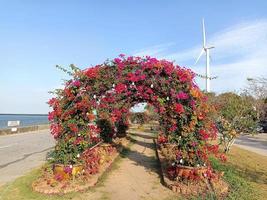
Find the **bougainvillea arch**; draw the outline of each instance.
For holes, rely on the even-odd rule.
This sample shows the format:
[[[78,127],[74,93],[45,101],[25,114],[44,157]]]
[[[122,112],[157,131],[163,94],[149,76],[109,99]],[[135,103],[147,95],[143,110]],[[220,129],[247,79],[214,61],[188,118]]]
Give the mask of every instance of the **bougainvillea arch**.
[[[70,164],[79,162],[79,158],[82,153],[91,146],[100,140],[98,127],[94,121],[104,118],[108,120],[112,123],[116,123],[128,114],[131,107],[136,104],[142,102],[146,102],[154,106],[160,117],[160,126],[162,131],[159,138],[163,142],[167,141],[176,144],[179,150],[177,154],[177,162],[182,165],[193,166],[202,166],[207,164],[209,153],[218,153],[218,146],[210,144],[209,139],[216,139],[217,133],[216,127],[209,117],[210,108],[206,102],[207,100],[194,81],[195,74],[190,70],[179,66],[171,62],[164,60],[159,60],[149,57],[127,57],[121,54],[118,58],[84,70],[74,69],[73,78],[66,82],[64,90],[57,90],[57,97],[50,99],[49,104],[54,110],[48,114],[51,122],[51,132],[57,141],[56,152],[58,155],[58,162]]]

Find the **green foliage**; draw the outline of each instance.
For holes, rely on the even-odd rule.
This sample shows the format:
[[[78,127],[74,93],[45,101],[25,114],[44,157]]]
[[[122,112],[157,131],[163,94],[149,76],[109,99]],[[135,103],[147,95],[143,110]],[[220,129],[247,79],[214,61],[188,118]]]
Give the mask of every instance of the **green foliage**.
[[[225,93],[223,94],[222,94],[217,97],[217,101],[219,105],[219,113],[221,117],[222,117],[231,123],[235,130],[239,132],[244,132],[248,133],[253,132],[256,130],[257,120],[257,113],[255,109],[252,104],[253,100],[246,96],[240,96],[234,93]]]
[[[250,96],[244,95],[239,95],[235,93],[229,92],[225,93],[223,93],[217,96],[213,93],[208,94],[209,99],[209,103],[215,106],[217,110],[213,117],[217,120],[220,118],[222,118],[230,123],[233,128],[239,133],[245,132],[246,133],[250,133],[255,131],[258,120],[257,117],[257,113],[256,108],[255,108],[253,103],[255,99]]]
[[[245,133],[252,134],[256,132],[257,125],[258,123],[257,112],[253,104],[254,98],[244,95],[239,95],[231,92],[227,92],[217,96],[214,94],[209,94],[209,102],[217,108],[217,112],[213,114],[213,118],[215,118],[217,122],[217,127],[221,135],[220,139],[220,143],[224,146],[224,151],[227,152],[229,151],[231,146],[234,142],[235,138],[240,134]]]

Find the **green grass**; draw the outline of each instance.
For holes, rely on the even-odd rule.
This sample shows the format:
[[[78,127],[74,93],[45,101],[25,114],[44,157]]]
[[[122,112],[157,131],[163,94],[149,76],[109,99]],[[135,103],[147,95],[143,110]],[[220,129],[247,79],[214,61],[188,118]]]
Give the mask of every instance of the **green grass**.
[[[244,178],[239,175],[237,171],[234,167],[230,165],[226,165],[219,163],[219,161],[211,158],[212,164],[215,170],[222,171],[224,172],[224,180],[229,184],[230,188],[230,192],[227,198],[227,199],[232,200],[240,199],[245,200],[250,200],[255,199],[255,194],[258,192],[254,190],[251,184]]]
[[[13,182],[5,185],[0,188],[0,200],[36,200],[34,199],[43,200],[65,200],[72,199],[75,195],[75,193],[71,193],[63,196],[50,196],[41,194],[33,191],[31,185],[34,180],[40,175],[40,169],[37,169],[32,171],[24,176],[17,179]]]

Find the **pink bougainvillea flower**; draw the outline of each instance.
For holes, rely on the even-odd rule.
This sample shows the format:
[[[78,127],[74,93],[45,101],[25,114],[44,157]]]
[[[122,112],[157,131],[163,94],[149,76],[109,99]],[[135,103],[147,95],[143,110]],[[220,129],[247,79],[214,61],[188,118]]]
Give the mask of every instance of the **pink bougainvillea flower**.
[[[52,123],[50,126],[51,133],[54,137],[56,139],[59,137],[63,129],[61,125],[57,123]]]
[[[127,90],[127,86],[124,84],[121,83],[117,85],[116,84],[115,89],[116,93],[120,94],[121,93]]]
[[[70,166],[65,166],[64,168],[64,172],[70,174],[72,173],[72,167]]]
[[[55,98],[51,98],[48,102],[49,105],[52,106],[53,106],[58,103],[58,100]]]
[[[202,139],[204,140],[208,140],[209,139],[209,135],[206,130],[201,129],[200,131],[199,129],[199,134],[200,134]]]
[[[56,116],[55,111],[51,111],[53,112],[49,112],[48,115],[48,119],[49,121],[53,121],[54,120]]]
[[[71,123],[71,124],[68,125],[71,131],[74,131],[72,132],[76,133],[78,132],[78,128],[76,124]]]
[[[127,76],[128,78],[126,79],[132,82],[137,82],[139,80],[137,76],[133,73],[128,73]]]
[[[184,108],[182,104],[178,103],[176,104],[175,105],[175,109],[176,113],[180,114],[184,113]]]
[[[72,86],[79,87],[81,86],[81,84],[79,80],[76,80],[72,82]]]
[[[176,96],[177,99],[185,100],[189,98],[189,95],[187,93],[183,92],[179,92]]]
[[[99,68],[99,66],[94,66],[96,67],[88,68],[83,71],[84,73],[87,77],[93,79],[91,78],[96,78],[98,74]]]
[[[121,63],[121,59],[119,58],[115,58],[114,61],[116,64],[120,64]]]

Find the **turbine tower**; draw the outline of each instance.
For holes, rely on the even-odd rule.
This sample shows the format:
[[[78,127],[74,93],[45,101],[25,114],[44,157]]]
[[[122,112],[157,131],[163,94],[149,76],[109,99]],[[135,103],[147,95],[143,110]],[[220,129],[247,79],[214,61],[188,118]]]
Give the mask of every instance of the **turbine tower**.
[[[204,19],[202,19],[202,24],[203,40],[203,46],[199,56],[198,57],[195,63],[196,65],[203,54],[205,51],[206,55],[206,77],[205,75],[206,83],[206,92],[210,92],[210,79],[211,81],[210,72],[210,49],[215,48],[214,46],[207,46],[206,42],[206,38],[205,25]]]

